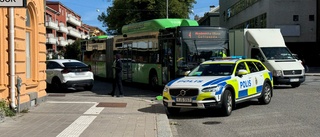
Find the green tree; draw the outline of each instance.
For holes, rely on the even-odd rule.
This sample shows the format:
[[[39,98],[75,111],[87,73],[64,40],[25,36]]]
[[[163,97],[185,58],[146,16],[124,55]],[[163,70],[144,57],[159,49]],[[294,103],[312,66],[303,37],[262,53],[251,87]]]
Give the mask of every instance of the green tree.
[[[66,48],[64,55],[64,58],[69,59],[75,59],[80,60],[81,58],[81,44],[80,46],[81,40],[76,40],[75,42],[70,45],[67,45]]]
[[[149,20],[151,19],[166,18],[167,16],[166,0],[113,0],[113,5],[107,8],[106,12],[107,13],[103,12],[98,16],[98,20],[103,23],[103,27],[108,27],[106,31],[110,33],[117,34],[121,34],[121,30],[122,26],[132,23]],[[189,18],[189,14],[192,13],[193,4],[195,4],[197,0],[168,0],[168,18]]]

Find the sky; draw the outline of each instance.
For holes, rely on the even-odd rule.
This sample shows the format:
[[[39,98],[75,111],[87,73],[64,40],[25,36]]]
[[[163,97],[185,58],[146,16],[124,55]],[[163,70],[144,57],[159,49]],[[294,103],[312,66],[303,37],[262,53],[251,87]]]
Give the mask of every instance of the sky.
[[[58,1],[73,11],[77,14],[81,16],[81,18],[82,22],[91,26],[95,26],[99,28],[104,31],[105,31],[107,27],[103,27],[101,22],[97,20],[98,15],[102,14],[101,13],[101,12],[105,12],[108,7],[112,6],[112,0],[49,0],[52,1]],[[197,4],[195,4],[193,10],[194,14],[189,15],[190,19],[193,19],[194,16],[197,15],[201,17],[207,12],[210,10],[210,6],[215,5],[213,6],[218,6],[219,0],[197,0]],[[170,19],[170,14],[169,17]]]

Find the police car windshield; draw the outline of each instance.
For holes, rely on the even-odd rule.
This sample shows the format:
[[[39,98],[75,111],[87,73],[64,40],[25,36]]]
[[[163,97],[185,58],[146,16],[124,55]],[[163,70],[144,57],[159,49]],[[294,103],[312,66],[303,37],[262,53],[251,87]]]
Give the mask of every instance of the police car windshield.
[[[190,72],[188,76],[225,76],[232,75],[234,68],[235,64],[233,63],[223,63],[219,64],[202,64],[200,65]]]

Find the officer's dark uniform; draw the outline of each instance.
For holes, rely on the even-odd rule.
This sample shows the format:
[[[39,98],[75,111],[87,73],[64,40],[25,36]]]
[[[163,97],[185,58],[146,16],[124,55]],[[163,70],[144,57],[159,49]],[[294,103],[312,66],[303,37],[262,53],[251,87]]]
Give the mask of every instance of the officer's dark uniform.
[[[115,95],[116,86],[117,88],[118,86],[119,94],[116,93],[117,96],[120,96],[118,95],[123,96],[124,94],[123,95],[122,79],[122,68],[123,70],[122,66],[123,66],[121,59],[120,61],[120,57],[121,55],[120,54],[116,54],[116,58],[113,66],[114,73],[113,88],[111,93],[109,94],[113,96]]]

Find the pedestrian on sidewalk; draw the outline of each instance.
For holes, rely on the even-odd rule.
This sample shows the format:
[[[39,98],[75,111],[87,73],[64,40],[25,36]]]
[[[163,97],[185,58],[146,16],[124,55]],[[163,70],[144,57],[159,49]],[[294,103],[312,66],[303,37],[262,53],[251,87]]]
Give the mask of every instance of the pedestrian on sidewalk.
[[[122,73],[123,65],[121,60],[121,56],[120,54],[116,54],[114,57],[115,61],[114,59],[113,68],[113,85],[112,92],[108,94],[112,96],[116,95],[118,97],[122,97],[124,96],[123,92],[122,79]],[[116,90],[117,87],[119,92],[115,92]]]

